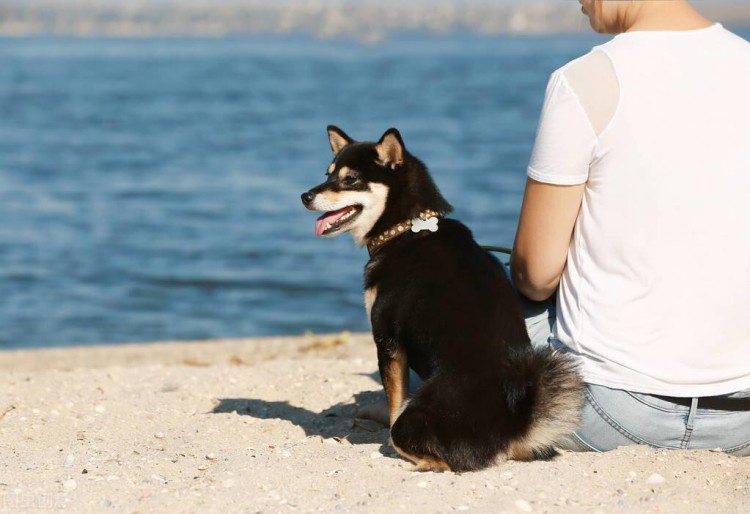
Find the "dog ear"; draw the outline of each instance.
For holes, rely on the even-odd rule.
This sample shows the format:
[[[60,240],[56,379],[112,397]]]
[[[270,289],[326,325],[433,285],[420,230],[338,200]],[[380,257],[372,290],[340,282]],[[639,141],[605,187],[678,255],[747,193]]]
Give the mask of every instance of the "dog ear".
[[[331,148],[335,156],[346,146],[354,142],[349,136],[336,126],[330,125],[327,127],[327,131]]]
[[[398,130],[393,127],[385,132],[375,147],[380,161],[386,165],[388,165],[393,169],[403,164],[405,150],[403,141]]]

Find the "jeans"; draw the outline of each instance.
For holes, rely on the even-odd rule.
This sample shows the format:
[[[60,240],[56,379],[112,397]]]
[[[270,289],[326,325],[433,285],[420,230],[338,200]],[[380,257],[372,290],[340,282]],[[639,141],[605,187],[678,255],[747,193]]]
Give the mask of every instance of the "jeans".
[[[736,456],[750,456],[750,399],[736,400],[743,410],[729,410],[713,408],[702,408],[700,399],[687,399],[677,404],[667,397],[627,391],[591,384],[586,384],[581,426],[561,448],[576,451],[608,451],[624,445],[643,444],[658,448],[691,449],[719,449]],[[528,331],[532,344],[537,347],[552,345],[551,331],[555,318],[555,306],[546,302],[534,302],[521,298]],[[738,392],[734,397],[743,397]]]

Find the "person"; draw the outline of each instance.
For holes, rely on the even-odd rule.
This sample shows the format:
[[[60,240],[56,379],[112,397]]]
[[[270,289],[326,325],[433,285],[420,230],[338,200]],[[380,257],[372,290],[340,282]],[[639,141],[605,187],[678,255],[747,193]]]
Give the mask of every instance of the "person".
[[[685,0],[621,1],[579,0],[595,32],[615,34],[614,38],[554,72],[549,80],[532,156],[510,265],[512,281],[523,297],[531,343],[570,353],[577,361],[586,386],[582,422],[568,449],[586,451],[607,451],[623,445],[642,444],[664,448],[714,449],[738,456],[750,456],[750,337],[745,318],[750,308],[750,43],[702,16]]]

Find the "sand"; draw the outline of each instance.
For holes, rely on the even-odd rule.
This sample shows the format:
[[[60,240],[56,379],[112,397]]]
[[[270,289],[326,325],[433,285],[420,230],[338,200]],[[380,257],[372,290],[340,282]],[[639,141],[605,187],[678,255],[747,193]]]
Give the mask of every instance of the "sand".
[[[633,446],[602,454],[565,452],[552,462],[505,462],[485,471],[465,474],[416,472],[388,446],[388,431],[371,422],[354,422],[356,408],[382,399],[373,343],[366,334],[344,334],[329,336],[110,346],[0,352],[0,512],[111,512],[115,513],[244,512],[591,512],[747,512],[750,507],[750,461],[711,451],[669,451]]]

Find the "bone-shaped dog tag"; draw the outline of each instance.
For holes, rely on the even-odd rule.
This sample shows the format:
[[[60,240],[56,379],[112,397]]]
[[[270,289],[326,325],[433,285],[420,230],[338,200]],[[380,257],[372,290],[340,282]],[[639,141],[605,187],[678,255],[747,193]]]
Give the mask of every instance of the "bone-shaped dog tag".
[[[438,218],[434,217],[431,217],[425,220],[419,218],[415,218],[412,222],[411,228],[412,232],[417,233],[424,230],[428,230],[431,232],[436,232],[438,229]]]

